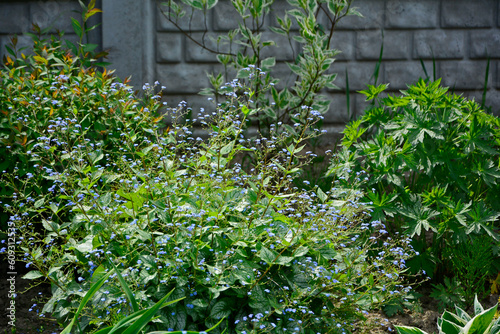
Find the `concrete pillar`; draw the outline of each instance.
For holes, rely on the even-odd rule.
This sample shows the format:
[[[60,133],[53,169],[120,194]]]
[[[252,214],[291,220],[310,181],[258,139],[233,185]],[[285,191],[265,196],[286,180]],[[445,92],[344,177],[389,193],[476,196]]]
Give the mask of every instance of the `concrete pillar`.
[[[154,0],[104,0],[102,5],[103,13],[103,24],[102,28],[103,40],[103,50],[109,50],[110,53],[107,61],[113,63],[107,68],[116,70],[115,74],[123,80],[127,77],[131,75],[131,84],[136,89],[142,88],[142,85],[146,82],[152,83],[154,80],[154,58],[155,52],[154,48],[155,30]]]

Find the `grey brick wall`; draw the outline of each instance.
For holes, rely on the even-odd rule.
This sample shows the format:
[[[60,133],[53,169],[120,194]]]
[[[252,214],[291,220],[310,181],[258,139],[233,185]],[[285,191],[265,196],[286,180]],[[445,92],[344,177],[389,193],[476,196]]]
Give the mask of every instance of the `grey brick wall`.
[[[334,128],[347,120],[349,114],[359,114],[367,105],[362,95],[355,93],[369,83],[373,83],[372,75],[378,60],[382,42],[384,50],[378,83],[389,83],[391,91],[397,92],[425,75],[422,62],[431,77],[435,64],[436,76],[442,78],[442,83],[455,91],[480,100],[485,78],[487,59],[491,60],[486,103],[499,115],[500,106],[500,0],[354,0],[354,4],[365,17],[347,17],[339,23],[332,42],[333,46],[341,51],[332,67],[332,71],[338,73],[336,83],[340,90],[327,92],[332,101],[331,109],[326,118],[327,123]],[[201,88],[209,87],[206,73],[220,69],[214,54],[201,49],[161,15],[154,0],[105,0],[97,4],[104,10],[104,14],[93,16],[104,24],[92,33],[92,42],[110,50],[110,60],[120,77],[132,76],[132,83],[139,88],[145,82],[160,81],[166,88],[166,100],[172,105],[184,100],[195,108],[208,106],[206,98],[196,94]],[[78,7],[77,0],[20,1],[0,1],[0,57],[5,54],[4,46],[11,35],[29,31],[32,21],[43,27],[53,25],[53,31],[60,29],[72,32],[68,15],[78,15],[70,12]],[[206,23],[198,11],[179,22],[181,28],[195,32],[193,38],[201,38],[205,29],[209,31],[205,37],[207,44],[214,48],[218,45],[211,38],[237,26],[236,16],[228,0],[220,0],[215,9],[209,12]],[[276,72],[286,73],[285,61],[291,60],[293,55],[287,46],[268,50],[268,55],[276,55],[278,62]],[[348,75],[351,105],[350,113],[346,107],[346,79]],[[285,0],[276,0],[273,9],[277,12],[286,8]],[[277,25],[273,12],[267,18],[266,24]],[[20,36],[20,45],[28,45],[30,39]],[[286,45],[284,40],[277,41]]]
[[[42,30],[48,28],[48,33],[54,34],[59,31],[65,33],[65,39],[75,42],[79,40],[74,32],[71,23],[70,17],[74,17],[81,22],[81,15],[76,12],[80,12],[81,8],[77,0],[28,1],[10,0],[0,0],[0,60],[6,55],[9,55],[5,47],[10,44],[11,39],[15,34],[18,38],[17,48],[31,47],[32,43],[31,37],[22,34],[28,32],[33,32],[32,28],[34,24],[38,25]],[[89,39],[88,43],[98,44],[102,50],[102,38],[100,28],[89,32]],[[89,25],[101,24],[101,19],[97,14],[89,20]],[[97,7],[101,8],[101,0],[97,1]],[[29,49],[25,49],[22,53],[29,53]]]
[[[328,92],[332,100],[331,109],[325,120],[331,124],[343,123],[349,116],[346,105],[346,73],[349,80],[351,114],[360,114],[367,104],[357,91],[365,88],[367,83],[373,83],[372,75],[379,57],[382,44],[384,49],[378,83],[389,83],[391,92],[397,92],[425,75],[423,63],[428,74],[432,78],[434,65],[437,78],[442,78],[442,83],[454,91],[480,101],[484,84],[488,56],[490,64],[486,105],[491,105],[493,112],[500,114],[500,31],[499,0],[355,0],[354,4],[365,17],[347,17],[340,22],[331,45],[342,51],[331,69],[339,75],[335,83],[341,90]],[[200,49],[186,37],[179,33],[157,12],[156,22],[157,54],[156,61],[157,77],[167,88],[168,99],[175,104],[182,98],[176,96],[186,85],[186,94],[206,84],[204,72],[211,68],[217,69],[214,55]],[[235,13],[229,2],[221,0],[215,9],[207,18],[208,35],[214,36],[237,26]],[[188,94],[181,96],[195,108],[206,105],[205,99]],[[195,15],[191,21],[191,30],[199,32],[198,37],[204,29],[203,18]],[[276,55],[278,61],[287,61],[293,59],[287,48],[280,48]],[[273,8],[282,11],[286,6],[282,0],[276,0]],[[267,24],[276,24],[271,12]],[[183,29],[188,29],[188,22],[183,21]],[[278,63],[277,69],[287,70]]]

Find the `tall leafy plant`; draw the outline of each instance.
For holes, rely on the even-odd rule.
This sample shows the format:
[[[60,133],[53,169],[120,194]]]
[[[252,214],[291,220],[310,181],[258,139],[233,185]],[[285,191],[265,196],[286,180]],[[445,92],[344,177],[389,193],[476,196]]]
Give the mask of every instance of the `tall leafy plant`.
[[[394,231],[402,231],[414,239],[414,245],[421,254],[409,263],[414,270],[424,269],[430,277],[438,272],[458,277],[470,290],[469,296],[480,290],[485,281],[484,276],[493,272],[494,259],[498,259],[500,184],[499,152],[500,146],[500,123],[499,118],[482,111],[477,103],[447,92],[447,88],[440,87],[440,81],[430,82],[420,80],[417,84],[410,86],[399,96],[378,97],[388,85],[372,86],[361,92],[374,102],[364,115],[346,126],[340,152],[332,161],[329,172],[348,188],[348,173],[365,171],[370,177],[366,184],[365,200],[370,203],[374,217],[383,221]],[[459,251],[466,245],[475,248],[474,252]],[[481,246],[474,244],[480,242]]]

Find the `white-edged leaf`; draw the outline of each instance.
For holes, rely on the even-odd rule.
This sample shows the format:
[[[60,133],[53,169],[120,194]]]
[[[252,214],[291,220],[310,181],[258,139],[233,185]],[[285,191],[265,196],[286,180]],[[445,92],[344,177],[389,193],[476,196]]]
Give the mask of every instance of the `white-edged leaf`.
[[[29,272],[23,276],[21,277],[24,279],[32,279],[30,280],[36,279],[42,277],[43,277],[43,275],[40,271],[34,270]]]

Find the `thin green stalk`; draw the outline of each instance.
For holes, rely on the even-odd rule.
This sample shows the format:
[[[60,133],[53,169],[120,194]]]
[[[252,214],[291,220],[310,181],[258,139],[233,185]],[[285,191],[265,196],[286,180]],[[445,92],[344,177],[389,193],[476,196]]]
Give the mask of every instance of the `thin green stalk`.
[[[350,95],[349,80],[347,67],[345,71],[346,79],[346,104],[348,116],[348,120],[349,122],[352,121],[353,117],[356,114],[352,113],[351,114],[350,103]]]
[[[377,86],[378,77],[379,77],[380,66],[382,62],[384,46],[384,33],[382,29],[382,41],[380,50],[379,54],[379,58],[377,62],[373,73],[371,78],[369,80],[374,79],[374,86]]]
[[[486,101],[486,96],[488,88],[489,71],[490,63],[490,58],[488,55],[486,70],[484,83],[483,90],[481,105],[481,109],[485,110],[484,109]]]
[[[427,82],[430,78],[425,65],[422,58],[420,59],[420,63],[421,65],[423,70],[426,77]]]

